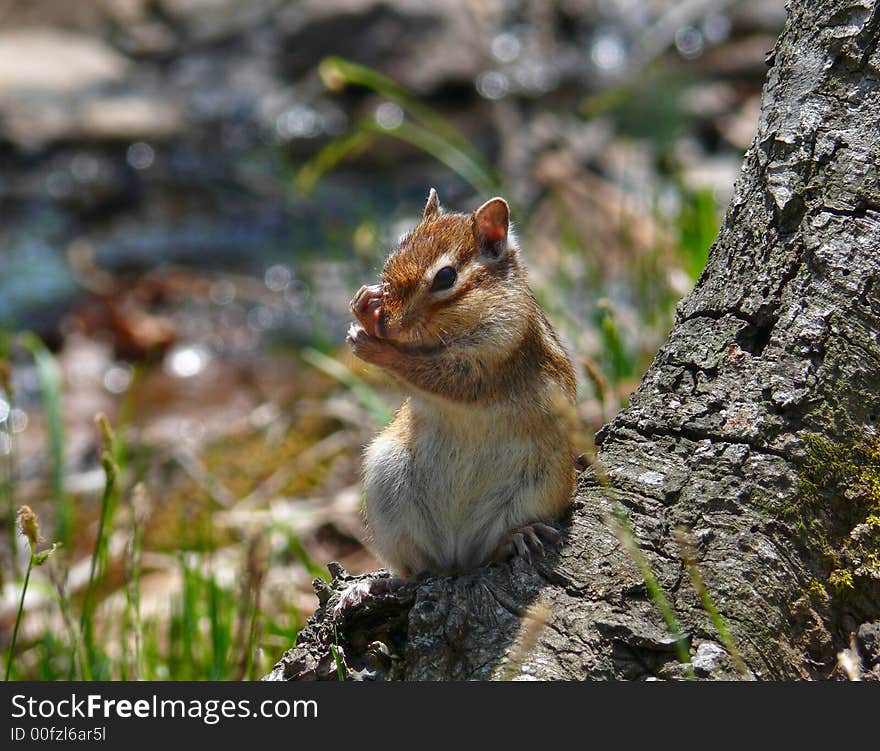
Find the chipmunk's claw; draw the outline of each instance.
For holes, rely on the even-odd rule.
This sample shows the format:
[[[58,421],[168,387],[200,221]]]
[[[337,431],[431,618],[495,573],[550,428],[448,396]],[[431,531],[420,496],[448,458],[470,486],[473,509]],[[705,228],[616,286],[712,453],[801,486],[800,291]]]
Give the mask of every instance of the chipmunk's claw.
[[[554,544],[559,543],[562,539],[562,535],[556,528],[541,522],[537,522],[530,525],[531,529],[545,542]]]
[[[346,341],[349,345],[353,345],[357,343],[358,339],[367,336],[367,335],[363,327],[359,323],[353,322],[349,326],[346,337]]]
[[[543,547],[540,541],[529,539],[528,543],[526,542],[527,538],[525,532],[514,532],[511,537],[513,543],[517,554],[529,563],[532,562],[531,550],[533,545],[536,553],[540,550],[540,555],[543,556]]]
[[[543,557],[546,552],[544,543],[558,543],[562,538],[560,533],[554,528],[541,522],[535,522],[511,531],[499,547],[497,558],[508,558],[515,554],[525,559],[528,563],[532,563],[532,555]]]

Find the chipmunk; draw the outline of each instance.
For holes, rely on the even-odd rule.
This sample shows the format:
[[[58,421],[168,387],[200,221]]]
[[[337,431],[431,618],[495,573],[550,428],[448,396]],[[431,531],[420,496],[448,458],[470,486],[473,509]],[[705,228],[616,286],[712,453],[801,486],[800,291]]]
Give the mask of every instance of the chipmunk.
[[[553,328],[528,286],[526,272],[510,225],[508,203],[496,196],[470,214],[445,213],[432,187],[420,222],[386,260],[379,284],[361,287],[350,304],[357,321],[349,327],[347,340],[356,356],[389,372],[412,391],[388,427],[367,446],[363,468],[367,522],[380,557],[398,576],[457,573],[516,553],[531,561],[531,553],[544,554],[543,542],[559,542],[560,534],[545,522],[559,517],[569,504],[574,484],[569,418],[574,410],[575,380],[572,366]]]

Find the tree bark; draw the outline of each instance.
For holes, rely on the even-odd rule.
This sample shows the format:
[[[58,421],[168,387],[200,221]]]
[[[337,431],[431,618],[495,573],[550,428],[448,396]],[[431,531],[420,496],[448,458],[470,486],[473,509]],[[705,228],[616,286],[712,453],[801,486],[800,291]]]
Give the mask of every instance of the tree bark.
[[[561,549],[530,565],[519,559],[456,577],[434,577],[370,599],[365,606],[333,615],[337,591],[352,578],[335,566],[333,584],[317,587],[321,607],[268,678],[337,678],[337,657],[352,676],[415,679],[483,679],[505,677],[568,679],[684,677],[784,679],[837,677],[837,654],[853,640],[863,675],[880,677],[880,452],[876,430],[880,406],[880,175],[880,0],[816,0],[789,3],[787,24],[773,52],[757,135],[746,155],[741,177],[705,270],[692,292],[678,305],[674,327],[628,407],[599,432],[598,467],[582,472]],[[608,521],[620,507],[628,514],[634,537],[680,623],[691,665],[680,662],[675,639],[632,555]],[[731,638],[725,639],[693,584],[674,531],[689,529],[695,564]],[[745,670],[736,671],[731,644],[743,658]],[[528,615],[539,601],[545,625]]]

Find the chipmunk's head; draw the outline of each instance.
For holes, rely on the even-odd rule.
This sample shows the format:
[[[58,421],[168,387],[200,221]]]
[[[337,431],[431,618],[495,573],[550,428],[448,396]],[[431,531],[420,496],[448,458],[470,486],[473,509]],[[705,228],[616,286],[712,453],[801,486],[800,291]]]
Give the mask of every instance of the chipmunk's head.
[[[470,214],[443,213],[436,191],[431,188],[421,221],[388,258],[382,273],[383,293],[381,307],[376,314],[376,333],[398,345],[430,349],[440,347],[491,347],[495,336],[500,347],[521,328],[523,292],[528,293],[525,276],[511,231],[508,202],[499,197],[489,200]]]

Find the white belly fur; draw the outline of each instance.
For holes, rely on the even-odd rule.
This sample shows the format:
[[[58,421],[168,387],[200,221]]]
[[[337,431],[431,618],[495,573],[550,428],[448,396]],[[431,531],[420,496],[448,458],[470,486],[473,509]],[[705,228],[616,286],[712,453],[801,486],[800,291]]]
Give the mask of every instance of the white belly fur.
[[[535,519],[530,516],[535,496],[546,490],[534,437],[517,430],[517,424],[498,410],[487,411],[470,405],[458,414],[443,413],[414,401],[411,407],[420,428],[405,444],[395,430],[388,430],[372,441],[365,454],[364,473],[367,513],[378,551],[388,565],[399,573],[454,572],[471,568],[487,561],[509,530]]]

